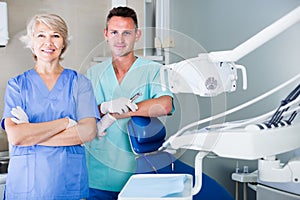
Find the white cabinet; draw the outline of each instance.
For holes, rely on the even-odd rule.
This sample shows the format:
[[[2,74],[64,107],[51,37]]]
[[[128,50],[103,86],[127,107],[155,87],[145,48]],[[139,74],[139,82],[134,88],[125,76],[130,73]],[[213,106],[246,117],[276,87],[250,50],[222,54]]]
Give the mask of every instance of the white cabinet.
[[[7,11],[7,6],[6,2],[0,2],[0,46],[3,47],[7,45],[8,41],[8,28]]]

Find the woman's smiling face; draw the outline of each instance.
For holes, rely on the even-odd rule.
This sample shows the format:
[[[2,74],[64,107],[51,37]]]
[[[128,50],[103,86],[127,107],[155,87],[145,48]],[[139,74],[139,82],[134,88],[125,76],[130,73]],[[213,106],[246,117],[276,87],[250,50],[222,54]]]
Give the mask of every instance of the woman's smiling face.
[[[64,47],[64,43],[63,38],[59,33],[53,30],[49,27],[43,23],[38,22],[35,27],[32,40],[33,44],[33,54],[35,54],[37,58],[37,60],[46,62],[50,62],[59,59],[61,54]]]

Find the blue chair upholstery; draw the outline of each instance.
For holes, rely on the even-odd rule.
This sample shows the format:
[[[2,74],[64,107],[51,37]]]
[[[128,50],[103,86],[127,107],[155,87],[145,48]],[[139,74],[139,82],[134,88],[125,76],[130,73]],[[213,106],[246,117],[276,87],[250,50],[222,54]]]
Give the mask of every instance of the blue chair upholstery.
[[[138,117],[136,116],[131,118],[128,123],[127,127],[132,149],[136,154],[140,154],[145,153],[156,151],[163,143],[166,136],[166,131],[165,127],[159,119],[154,117]]]
[[[166,130],[163,124],[159,119],[151,117],[137,117],[135,116],[130,119],[127,126],[128,130],[129,137],[131,144],[133,152],[137,155],[137,161],[136,174],[155,173],[178,173],[191,174],[194,178],[194,168],[184,163],[177,159],[172,155],[167,152],[157,152],[158,148],[162,145],[165,140]],[[217,182],[213,179],[203,173],[202,176],[202,187],[199,193],[193,196],[193,200],[233,200],[232,195]]]
[[[174,173],[174,160],[175,160],[173,156],[167,152],[156,152],[154,153],[138,155],[136,159],[137,161],[136,173],[141,174],[157,173],[161,174],[162,173]]]

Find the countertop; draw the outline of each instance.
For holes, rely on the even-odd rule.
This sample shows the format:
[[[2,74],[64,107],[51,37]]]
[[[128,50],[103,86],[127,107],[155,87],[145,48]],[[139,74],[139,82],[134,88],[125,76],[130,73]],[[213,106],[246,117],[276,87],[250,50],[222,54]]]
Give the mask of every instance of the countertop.
[[[7,151],[3,151],[1,152],[0,153],[0,161],[3,160],[9,159],[9,152]],[[5,184],[6,182],[7,173],[4,173],[0,174],[0,184]]]

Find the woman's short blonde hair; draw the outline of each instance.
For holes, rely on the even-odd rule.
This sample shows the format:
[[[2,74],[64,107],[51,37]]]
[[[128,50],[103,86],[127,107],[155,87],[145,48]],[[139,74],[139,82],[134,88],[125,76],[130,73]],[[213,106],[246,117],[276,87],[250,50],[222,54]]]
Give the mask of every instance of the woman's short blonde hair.
[[[25,43],[26,47],[31,49],[33,48],[32,44],[33,36],[35,28],[38,23],[42,23],[46,25],[61,35],[63,39],[64,48],[63,48],[60,56],[65,52],[69,44],[68,28],[66,22],[59,16],[55,14],[38,14],[32,17],[32,18],[27,25],[27,34],[23,36],[20,37],[20,40]],[[34,56],[36,60],[36,56],[34,54]]]

